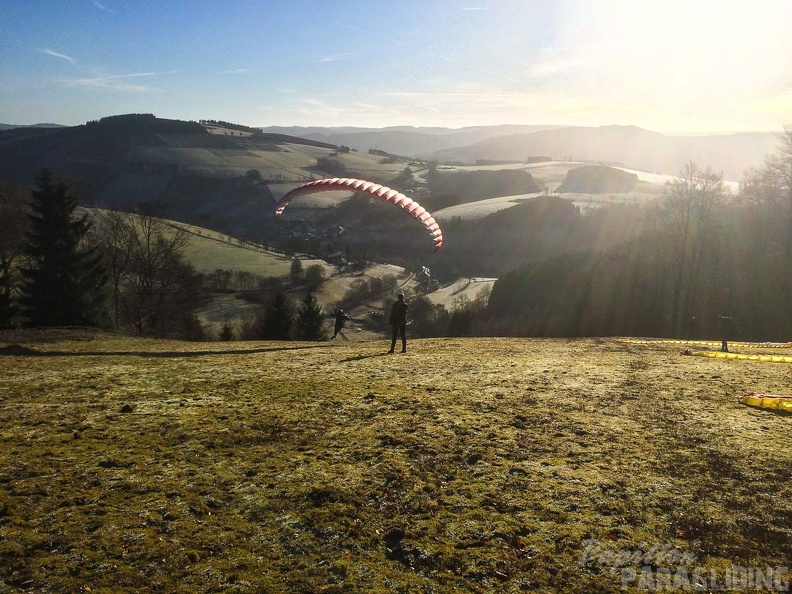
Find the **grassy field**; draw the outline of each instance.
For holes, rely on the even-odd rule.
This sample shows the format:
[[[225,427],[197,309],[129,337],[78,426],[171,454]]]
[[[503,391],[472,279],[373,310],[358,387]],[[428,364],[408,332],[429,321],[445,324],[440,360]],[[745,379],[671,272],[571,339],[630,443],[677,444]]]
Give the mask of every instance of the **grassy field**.
[[[184,250],[184,257],[201,273],[213,273],[216,269],[249,272],[260,277],[288,276],[293,258],[279,252],[234,238],[224,234],[207,229],[172,221],[168,222],[173,226],[185,230],[189,235]],[[328,276],[334,273],[335,267],[320,259],[303,259],[303,266],[320,265]]]
[[[387,356],[387,343],[184,343],[131,338],[85,330],[0,332],[0,591],[49,592],[618,592],[622,578],[646,565],[657,572],[699,569],[727,575],[732,566],[770,568],[787,565],[792,554],[792,418],[740,406],[735,399],[747,391],[784,393],[792,378],[789,364],[682,357],[677,343],[631,343],[615,340],[446,339],[410,341],[409,354]],[[624,591],[639,591],[632,581]]]

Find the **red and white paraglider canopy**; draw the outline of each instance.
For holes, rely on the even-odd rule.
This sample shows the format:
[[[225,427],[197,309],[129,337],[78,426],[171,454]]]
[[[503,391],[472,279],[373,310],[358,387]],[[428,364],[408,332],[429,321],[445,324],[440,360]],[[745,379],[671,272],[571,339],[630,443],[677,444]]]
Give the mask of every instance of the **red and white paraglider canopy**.
[[[282,197],[276,205],[275,214],[280,215],[289,203],[299,196],[320,192],[331,191],[351,191],[364,193],[394,204],[407,212],[420,222],[430,233],[434,246],[434,252],[438,251],[443,243],[442,231],[432,215],[416,202],[402,193],[388,187],[368,181],[350,178],[333,178],[317,180],[303,184],[292,190]]]

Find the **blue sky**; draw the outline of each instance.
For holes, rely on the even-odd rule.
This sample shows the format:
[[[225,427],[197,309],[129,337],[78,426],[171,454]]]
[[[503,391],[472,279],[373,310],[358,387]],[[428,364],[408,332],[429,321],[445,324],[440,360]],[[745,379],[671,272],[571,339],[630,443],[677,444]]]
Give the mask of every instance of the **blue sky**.
[[[496,124],[635,125],[662,132],[777,131],[792,123],[792,2],[786,0],[402,0],[3,0],[0,4],[0,122],[20,124],[51,122],[74,125],[109,115],[135,112],[180,119],[221,119],[254,126],[348,126],[381,127],[399,125],[455,127]]]

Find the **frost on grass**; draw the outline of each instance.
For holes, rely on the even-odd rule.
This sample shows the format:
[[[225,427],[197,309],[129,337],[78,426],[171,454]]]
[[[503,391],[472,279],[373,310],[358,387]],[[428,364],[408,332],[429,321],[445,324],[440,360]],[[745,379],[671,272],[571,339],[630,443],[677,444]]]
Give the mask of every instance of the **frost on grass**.
[[[473,339],[412,341],[408,356],[385,357],[386,343],[322,344],[265,343],[195,344],[59,331],[55,333],[3,333],[0,339],[0,578],[5,586],[40,591],[126,590],[151,591],[497,591],[620,591],[619,574],[607,566],[582,560],[589,542],[615,553],[659,542],[690,554],[704,567],[718,569],[739,560],[743,566],[782,566],[790,557],[790,419],[737,405],[736,397],[747,391],[782,392],[790,375],[786,365],[679,357],[676,345],[631,345],[612,340]]]

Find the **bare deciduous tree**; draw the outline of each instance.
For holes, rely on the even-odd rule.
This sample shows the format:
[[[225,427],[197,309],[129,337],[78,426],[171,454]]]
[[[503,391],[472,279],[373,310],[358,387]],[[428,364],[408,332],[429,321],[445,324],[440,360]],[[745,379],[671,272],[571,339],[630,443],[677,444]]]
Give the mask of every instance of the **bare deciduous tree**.
[[[15,292],[18,284],[17,264],[22,252],[23,238],[28,225],[27,212],[27,204],[30,198],[27,192],[2,184],[0,188],[0,250],[0,327],[10,325],[15,312],[13,305]]]
[[[157,215],[156,209],[144,209],[135,214],[107,211],[100,214],[100,240],[105,252],[110,273],[113,296],[113,317],[116,328],[129,327],[137,333],[145,335],[159,335],[178,334],[183,328],[186,320],[193,312],[197,302],[200,279],[194,269],[182,256],[190,235],[180,227],[171,225]]]
[[[131,257],[131,247],[134,243],[131,237],[135,230],[134,215],[116,210],[99,210],[94,212],[94,225],[93,230],[96,242],[101,246],[105,267],[110,285],[111,299],[110,312],[112,328],[120,330],[119,314],[123,280],[129,272]]]
[[[699,277],[700,266],[716,231],[714,223],[717,209],[725,203],[728,193],[723,183],[721,174],[715,174],[710,169],[700,170],[693,162],[689,162],[675,180],[667,182],[662,212],[671,252],[671,271],[673,279],[672,288],[671,327],[676,333],[682,330],[681,325],[691,312]]]
[[[767,158],[765,165],[762,171],[763,185],[767,192],[771,192],[779,207],[786,211],[783,219],[787,222],[784,231],[785,247],[788,257],[792,252],[792,127],[786,127],[782,136],[778,150]]]

